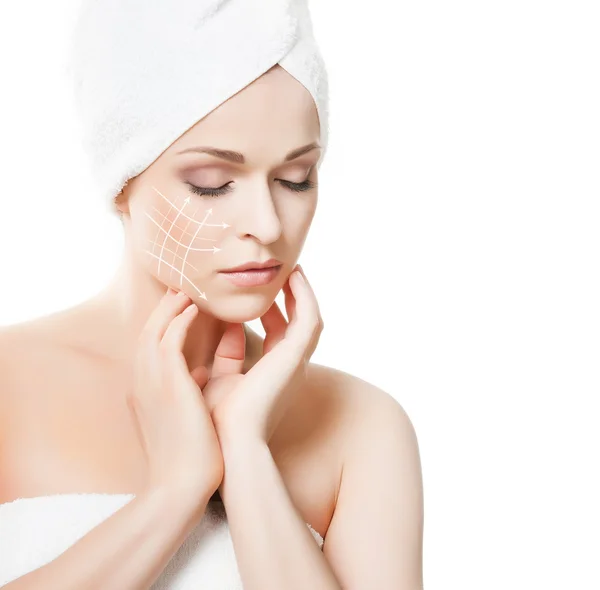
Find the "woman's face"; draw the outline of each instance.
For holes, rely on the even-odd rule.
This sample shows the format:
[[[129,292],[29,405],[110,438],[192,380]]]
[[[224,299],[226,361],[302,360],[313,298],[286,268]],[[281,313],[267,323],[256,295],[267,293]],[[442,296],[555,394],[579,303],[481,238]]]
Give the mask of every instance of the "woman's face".
[[[135,260],[163,284],[185,291],[201,309],[225,321],[242,322],[260,317],[270,306],[295,265],[301,251],[317,206],[317,165],[322,151],[316,147],[296,157],[292,154],[299,148],[318,143],[320,132],[317,110],[309,92],[280,66],[276,66],[202,119],[170,146],[152,165],[128,183],[118,204]],[[235,284],[220,271],[252,261],[263,262],[273,258],[282,264],[271,282],[253,286]],[[208,147],[230,153],[226,158],[196,150]]]

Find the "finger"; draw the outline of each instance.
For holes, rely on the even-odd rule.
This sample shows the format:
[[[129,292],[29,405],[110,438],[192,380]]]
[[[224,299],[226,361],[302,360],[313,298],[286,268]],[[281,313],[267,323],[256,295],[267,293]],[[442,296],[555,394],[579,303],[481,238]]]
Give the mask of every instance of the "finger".
[[[309,291],[312,302],[311,304],[315,311],[319,322],[323,325],[323,322],[320,311],[317,298],[311,285],[307,278],[305,273],[301,265],[297,265],[298,269],[301,273],[305,283]]]
[[[262,324],[265,331],[265,339],[263,343],[263,355],[268,353],[285,335],[288,324],[279,307],[275,301],[274,301],[270,308],[260,318]]]
[[[281,345],[272,350],[268,356],[263,356],[245,376],[245,382],[249,390],[263,391],[265,381],[270,382],[270,391],[276,391],[287,386],[298,370],[304,366],[313,351],[314,343],[318,338],[318,331],[319,317],[316,299],[306,283],[300,281],[297,273],[292,273],[289,279],[291,293],[296,303],[296,312],[295,320],[288,324],[285,337]]]
[[[239,323],[227,323],[225,330],[215,352],[211,376],[213,378],[223,375],[230,374],[241,374],[245,358],[245,353],[246,339],[243,324]]]
[[[192,378],[194,379],[201,391],[205,387],[209,379],[209,373],[207,368],[203,365],[201,365],[192,370],[191,373]]]
[[[189,374],[189,370],[183,352],[183,348],[189,327],[196,316],[198,312],[198,307],[193,303],[173,319],[168,326],[160,343],[160,349],[164,357],[175,363],[177,367],[185,374]]]
[[[283,288],[285,299],[286,314],[289,322],[295,321],[294,320],[296,312],[296,303],[294,295],[291,290],[289,282],[291,275],[291,273],[287,280],[284,284]]]
[[[191,302],[190,298],[183,292],[179,292],[175,296],[174,291],[170,293],[168,291],[162,298],[150,315],[143,328],[140,337],[146,339],[156,342],[160,342],[172,320],[186,308]]]
[[[266,355],[259,359],[249,372],[245,373],[244,380],[245,389],[249,392],[256,392],[256,395],[262,395],[272,399],[276,398],[278,393],[288,386],[297,370],[304,362],[305,351],[296,343],[285,338],[282,342]],[[269,386],[265,389],[266,382]]]
[[[295,321],[290,323],[289,332],[290,338],[302,347],[308,347],[316,333],[320,330],[321,320],[317,301],[313,291],[300,272],[294,272],[290,278],[290,286],[294,297],[296,301],[296,312]]]

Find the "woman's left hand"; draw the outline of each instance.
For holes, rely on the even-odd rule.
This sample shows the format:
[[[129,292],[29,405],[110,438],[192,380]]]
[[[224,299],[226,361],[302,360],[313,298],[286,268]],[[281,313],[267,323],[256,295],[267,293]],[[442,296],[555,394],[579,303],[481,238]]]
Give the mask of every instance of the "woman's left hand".
[[[299,265],[292,272],[283,287],[288,323],[275,301],[260,319],[265,331],[262,357],[246,374],[242,374],[245,355],[245,335],[242,323],[229,323],[215,353],[211,377],[202,390],[222,446],[250,441],[259,441],[268,443],[277,425],[285,413],[296,392],[300,391],[306,380],[306,372],[309,361],[316,347],[323,328],[323,323],[315,295]],[[196,369],[191,373],[199,376],[201,372]]]

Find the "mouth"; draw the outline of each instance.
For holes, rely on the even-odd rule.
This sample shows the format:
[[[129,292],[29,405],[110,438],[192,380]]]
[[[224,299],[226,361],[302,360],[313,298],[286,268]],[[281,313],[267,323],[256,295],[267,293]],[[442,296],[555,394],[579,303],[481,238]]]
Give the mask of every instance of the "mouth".
[[[224,269],[220,272],[231,272],[251,270],[259,270],[279,266],[283,263],[275,258],[271,258],[263,262],[255,261],[250,261],[242,264],[235,267]]]
[[[260,286],[265,285],[273,281],[279,273],[283,265],[279,264],[277,265],[260,268],[248,268],[240,270],[234,270],[220,271],[219,274],[237,286]]]

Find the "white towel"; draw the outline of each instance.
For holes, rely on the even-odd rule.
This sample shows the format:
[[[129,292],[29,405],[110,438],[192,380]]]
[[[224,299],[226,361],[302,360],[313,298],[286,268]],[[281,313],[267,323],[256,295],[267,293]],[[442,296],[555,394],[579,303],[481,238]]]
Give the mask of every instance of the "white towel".
[[[90,158],[91,169],[97,183],[95,188],[111,210],[113,201],[127,181],[142,172],[181,135],[222,103],[278,63],[305,86],[314,98],[320,123],[322,151],[318,166],[323,161],[328,141],[328,78],[323,59],[315,40],[307,0],[83,0],[71,35],[67,71],[74,84],[74,97],[79,117],[84,148]]]
[[[0,587],[52,561],[103,521],[122,508],[136,496],[129,494],[83,493],[79,494],[60,494],[18,499],[12,502],[0,505]],[[152,586],[152,590],[242,590],[242,584],[225,510],[223,504],[209,502],[204,516],[176,552]],[[317,544],[322,550],[324,541],[318,532],[306,523]]]

